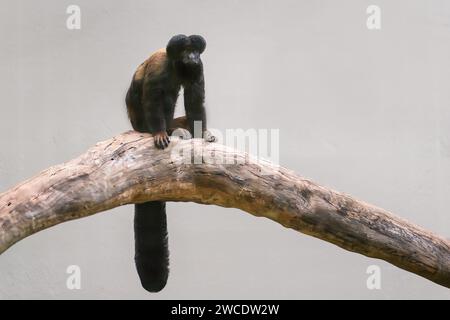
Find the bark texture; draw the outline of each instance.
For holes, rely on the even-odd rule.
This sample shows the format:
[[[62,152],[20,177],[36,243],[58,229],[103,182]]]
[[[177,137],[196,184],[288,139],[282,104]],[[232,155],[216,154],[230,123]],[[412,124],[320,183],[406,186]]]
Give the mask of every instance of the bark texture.
[[[443,286],[450,287],[450,241],[410,223],[382,209],[355,199],[348,195],[323,187],[284,168],[260,161],[248,155],[215,143],[209,144],[200,139],[187,140],[173,139],[168,149],[163,151],[155,149],[150,135],[130,131],[98,144],[79,157],[66,163],[52,167],[0,195],[0,254],[18,241],[34,233],[62,222],[87,216],[122,205],[158,200],[165,201],[184,201],[238,208],[257,216],[266,217],[287,227],[332,243],[347,250],[387,261],[401,268],[419,275]]]

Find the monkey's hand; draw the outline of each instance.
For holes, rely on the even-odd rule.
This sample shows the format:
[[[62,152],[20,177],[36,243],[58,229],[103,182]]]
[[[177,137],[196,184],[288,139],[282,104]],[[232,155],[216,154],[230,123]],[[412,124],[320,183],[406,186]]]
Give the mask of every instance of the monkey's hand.
[[[205,141],[210,142],[216,142],[216,137],[213,135],[212,134],[209,130],[205,130],[203,133],[203,139],[204,137]]]
[[[170,141],[169,137],[166,131],[163,131],[155,133],[153,135],[155,146],[160,149],[164,149],[169,146]]]

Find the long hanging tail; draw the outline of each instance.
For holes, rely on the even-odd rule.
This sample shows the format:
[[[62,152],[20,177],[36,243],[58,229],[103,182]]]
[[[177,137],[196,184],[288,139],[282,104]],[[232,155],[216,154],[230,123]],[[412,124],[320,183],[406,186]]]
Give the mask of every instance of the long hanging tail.
[[[143,288],[150,292],[157,292],[161,290],[165,287],[168,278],[169,270],[169,256],[168,243],[167,222],[165,206],[165,202],[155,201],[135,205],[135,216],[134,220],[135,240],[135,263]]]

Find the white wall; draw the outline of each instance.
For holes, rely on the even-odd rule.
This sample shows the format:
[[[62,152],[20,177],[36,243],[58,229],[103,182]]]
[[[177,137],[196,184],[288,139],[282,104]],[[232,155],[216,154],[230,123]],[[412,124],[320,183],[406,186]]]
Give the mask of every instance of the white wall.
[[[388,0],[303,1],[221,0],[162,1],[52,0],[33,1],[1,0],[0,5],[0,91],[0,189],[5,190],[44,168],[73,158],[98,141],[129,129],[123,100],[134,69],[153,51],[164,46],[171,36],[178,33],[201,33],[209,42],[204,56],[209,126],[223,130],[230,128],[279,128],[281,137],[280,163],[318,182],[383,207],[413,222],[448,237],[450,233],[450,218],[447,201],[450,190],[450,3],[446,0]],[[449,290],[383,262],[345,251],[330,244],[294,232],[265,219],[258,219],[234,209],[181,203],[168,205],[171,255],[171,276],[163,293],[151,295],[141,289],[133,260],[132,206],[124,207],[91,217],[57,226],[22,241],[0,256],[0,298],[373,298],[450,298]],[[67,31],[65,10],[70,3],[80,5],[82,12],[82,28],[78,31]],[[371,4],[378,4],[382,11],[382,30],[370,32],[366,27],[366,8]],[[382,290],[371,291],[366,288],[366,268],[373,264],[380,265],[382,273]],[[66,288],[66,267],[73,264],[80,265],[82,273],[82,289],[71,291]]]

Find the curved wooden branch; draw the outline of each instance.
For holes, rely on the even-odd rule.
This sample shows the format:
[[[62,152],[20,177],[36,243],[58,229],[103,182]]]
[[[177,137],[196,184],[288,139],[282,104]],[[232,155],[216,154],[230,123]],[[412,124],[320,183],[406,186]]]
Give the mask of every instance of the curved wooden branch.
[[[122,205],[153,200],[186,201],[238,208],[257,216],[264,216],[285,226],[332,243],[345,249],[371,257],[379,258],[450,288],[450,242],[399,218],[384,210],[357,200],[349,196],[318,185],[286,169],[262,162],[219,144],[205,144],[202,139],[184,140],[173,139],[169,148],[163,151],[154,149],[150,135],[128,132],[96,145],[79,157],[67,163],[50,168],[0,195],[0,253],[18,241],[36,232],[62,222],[87,216]],[[202,152],[204,164],[183,163],[191,158],[190,151],[197,161]],[[238,164],[220,164],[224,159],[234,159]],[[180,150],[184,150],[185,157],[181,156]]]

